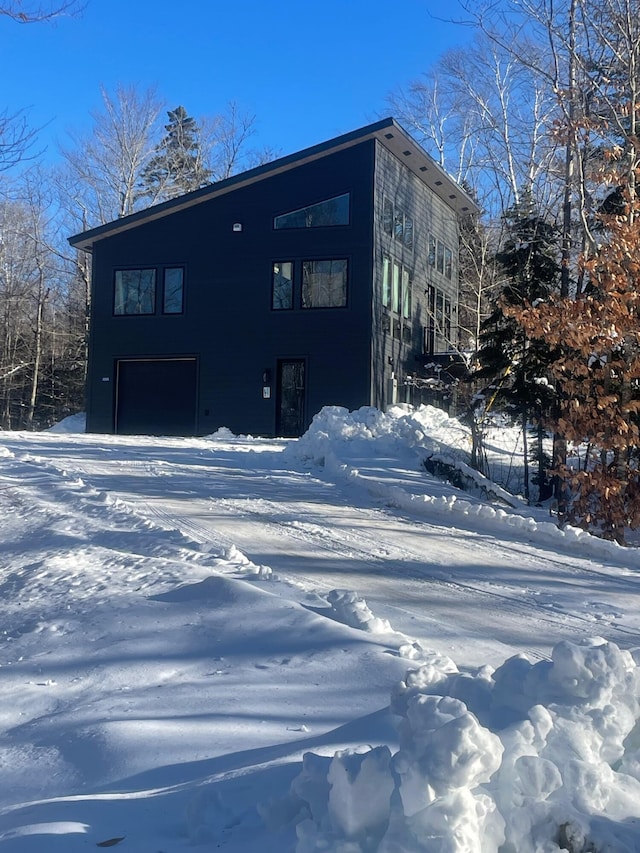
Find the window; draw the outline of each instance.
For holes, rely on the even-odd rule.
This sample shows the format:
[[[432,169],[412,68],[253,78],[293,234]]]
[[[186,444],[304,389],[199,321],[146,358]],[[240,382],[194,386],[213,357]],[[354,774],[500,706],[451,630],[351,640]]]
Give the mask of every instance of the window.
[[[413,249],[414,239],[414,227],[413,220],[410,216],[406,215],[403,209],[394,205],[389,199],[383,198],[383,231],[405,245],[409,249]]]
[[[444,253],[444,273],[448,280],[452,280],[452,250],[445,246]]]
[[[399,264],[394,262],[393,267],[392,290],[392,310],[398,314],[400,310],[400,285],[401,281],[400,277],[401,273],[401,268]]]
[[[443,333],[445,340],[446,347],[448,350],[451,346],[451,302],[449,298],[445,297],[444,306],[444,324]]]
[[[115,275],[114,302],[114,315],[147,315],[155,313],[156,277],[156,269],[134,269],[130,270],[116,270]]]
[[[389,308],[391,304],[391,262],[389,257],[385,256],[383,258],[382,285],[382,303],[384,307]]]
[[[169,267],[164,269],[163,290],[163,307],[162,309],[164,314],[181,314],[183,311],[183,293],[184,271],[182,267]]]
[[[439,241],[437,241],[437,245],[436,266],[438,272],[443,273],[444,271],[444,245]]]
[[[349,225],[350,211],[350,194],[346,193],[339,196],[328,199],[309,206],[279,215],[274,218],[274,229],[297,229],[306,228]]]
[[[398,240],[402,241],[404,233],[404,215],[401,211],[396,209],[394,217],[394,235]]]
[[[413,220],[410,216],[405,216],[404,221],[404,226],[403,239],[405,246],[409,249],[413,249]]]
[[[412,302],[411,285],[408,270],[404,269],[402,271],[402,314],[405,319],[409,319],[411,316],[411,300]]]
[[[429,248],[428,261],[430,266],[435,266],[436,262],[436,246],[437,242],[435,237],[429,233]]]
[[[384,232],[391,236],[393,235],[393,224],[394,220],[393,205],[391,201],[386,198],[383,201],[383,226]]]
[[[302,262],[302,308],[345,307],[347,303],[347,259],[332,259],[330,260],[311,260]]]
[[[293,262],[274,262],[272,270],[272,309],[277,310],[287,310],[293,308]]]

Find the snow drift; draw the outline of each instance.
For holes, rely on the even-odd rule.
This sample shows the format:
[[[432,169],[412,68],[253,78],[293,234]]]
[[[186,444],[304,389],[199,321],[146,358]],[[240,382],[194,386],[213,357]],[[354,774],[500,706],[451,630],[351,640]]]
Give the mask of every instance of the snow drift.
[[[284,814],[296,825],[298,853],[329,850],[343,853],[544,853],[561,850],[630,853],[638,850],[640,786],[640,671],[633,654],[601,639],[580,643],[562,642],[554,648],[552,660],[533,664],[522,656],[513,657],[493,672],[488,666],[469,674],[460,672],[453,663],[436,656],[410,672],[393,692],[391,707],[399,734],[399,750],[393,754],[387,746],[339,751],[331,759],[308,752],[285,800],[262,805],[263,818],[273,827]]]

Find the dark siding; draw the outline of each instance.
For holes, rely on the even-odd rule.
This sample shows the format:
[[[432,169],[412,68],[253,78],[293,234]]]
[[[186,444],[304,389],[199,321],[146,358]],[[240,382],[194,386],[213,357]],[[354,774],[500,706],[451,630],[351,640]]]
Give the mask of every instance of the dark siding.
[[[372,264],[372,201],[374,142],[369,141],[296,168],[99,242],[94,247],[94,267],[88,417],[88,430],[108,433],[114,429],[114,371],[118,358],[195,356],[200,364],[196,432],[205,435],[224,425],[235,432],[273,435],[276,418],[275,378],[278,358],[306,359],[307,421],[324,405],[340,405],[352,409],[370,403],[370,357]],[[347,308],[273,312],[270,307],[272,261],[293,259],[298,264],[303,258],[347,258],[349,262],[349,299]],[[113,317],[113,278],[116,267],[185,265],[185,313],[178,316]],[[273,216],[348,191],[352,195],[351,225],[337,228],[273,231]],[[272,397],[263,399],[263,371],[271,371]],[[242,232],[233,233],[232,224],[241,222]]]

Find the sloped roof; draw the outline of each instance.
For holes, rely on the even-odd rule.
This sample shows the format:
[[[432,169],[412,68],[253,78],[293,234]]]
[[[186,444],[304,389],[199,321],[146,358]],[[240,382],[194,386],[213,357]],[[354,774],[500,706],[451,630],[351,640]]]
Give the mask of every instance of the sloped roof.
[[[476,203],[424,150],[393,118],[387,118],[325,142],[286,156],[183,195],[70,237],[69,242],[74,248],[90,251],[96,242],[214,198],[336,152],[353,146],[369,139],[376,139],[400,160],[459,215],[478,211]]]

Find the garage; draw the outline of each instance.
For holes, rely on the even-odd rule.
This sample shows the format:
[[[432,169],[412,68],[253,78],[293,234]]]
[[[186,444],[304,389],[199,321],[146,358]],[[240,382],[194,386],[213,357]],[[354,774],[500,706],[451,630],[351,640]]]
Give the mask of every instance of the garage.
[[[171,435],[193,435],[196,431],[197,375],[197,361],[195,357],[182,357],[159,359],[120,359],[116,363],[115,433],[120,434]]]

